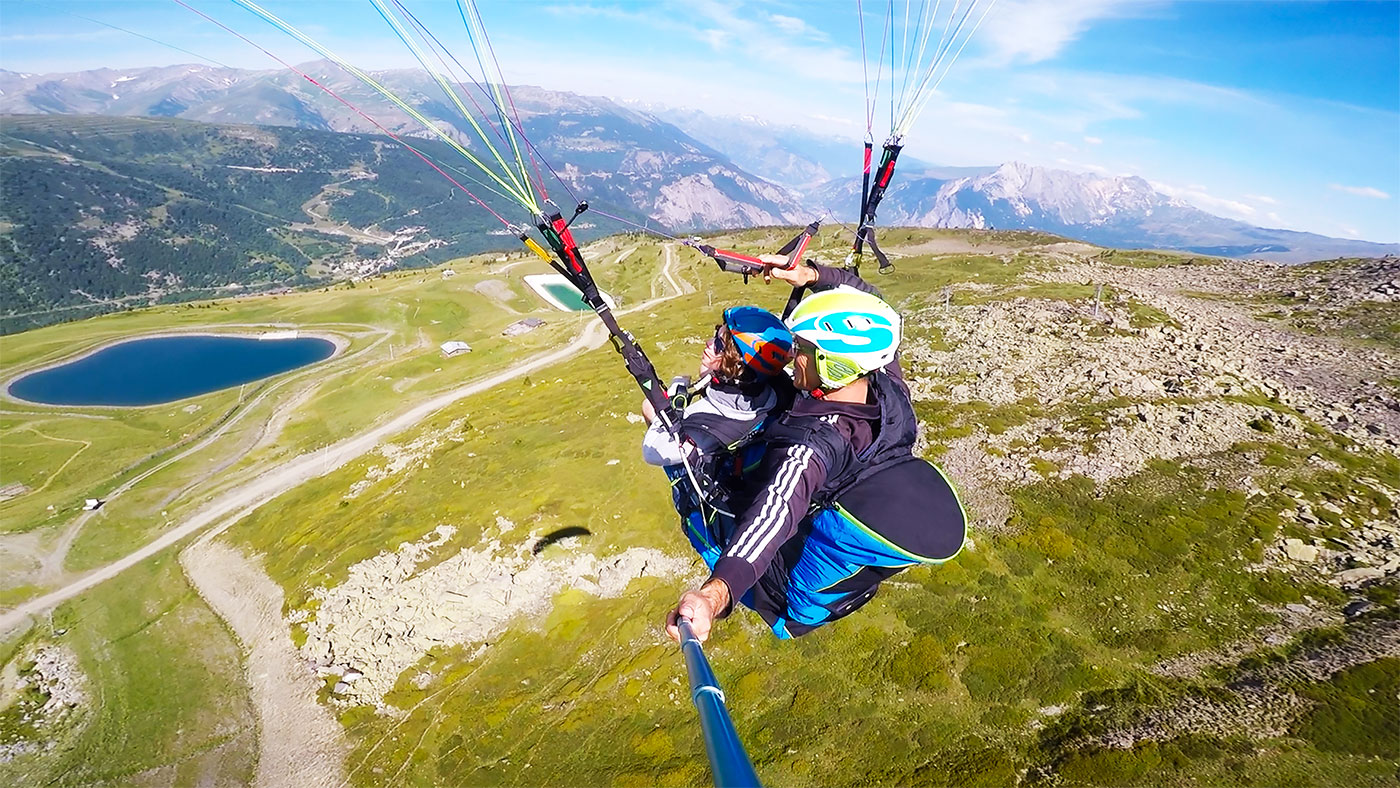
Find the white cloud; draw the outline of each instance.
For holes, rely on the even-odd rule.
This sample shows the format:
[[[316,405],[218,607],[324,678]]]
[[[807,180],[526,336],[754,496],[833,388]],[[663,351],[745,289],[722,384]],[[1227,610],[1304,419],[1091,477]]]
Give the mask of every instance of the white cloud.
[[[1160,4],[1141,0],[1004,0],[990,11],[977,38],[990,47],[994,59],[1006,63],[1017,61],[1034,63],[1052,58],[1082,34],[1097,19],[1123,16]]]
[[[1283,220],[1278,213],[1271,211],[1266,214],[1268,219],[1276,223],[1281,223]]]
[[[1378,189],[1371,187],[1365,187],[1349,186],[1335,183],[1330,185],[1331,189],[1358,196],[1376,199],[1389,199],[1391,195]]]
[[[1075,170],[1092,172],[1099,175],[1107,176],[1111,174],[1107,168],[1098,164],[1081,162],[1076,161],[1061,157],[1055,160],[1057,164]]]
[[[1178,198],[1209,212],[1226,215],[1235,218],[1252,220],[1258,213],[1257,209],[1243,202],[1220,197],[1210,194],[1201,186],[1182,187],[1158,181],[1149,181],[1150,185],[1156,190],[1170,197]]]
[[[857,124],[855,119],[850,117],[841,117],[817,113],[808,113],[807,117],[825,124],[837,124],[843,126],[848,126],[855,127]]]
[[[1353,238],[1360,238],[1361,234],[1357,228],[1343,226],[1339,229],[1346,235]]]
[[[1091,145],[1098,145],[1102,144],[1103,140],[1101,138],[1092,136],[1085,136],[1083,139],[1084,142]]]
[[[798,78],[830,84],[861,84],[863,79],[860,62],[847,50],[819,42],[825,36],[813,33],[805,36],[813,41],[802,43],[794,40],[791,34],[797,24],[804,31],[811,31],[810,27],[800,19],[770,15],[757,18],[744,14],[735,6],[716,0],[689,0],[686,7],[688,13],[696,22],[708,26],[698,34],[702,40],[716,50],[727,51],[741,46],[747,60],[766,63],[776,76],[782,73]],[[766,23],[772,19],[780,30]]]
[[[724,30],[717,29],[706,29],[697,32],[697,36],[706,44],[717,51],[722,51],[726,49],[729,41],[729,37]]]
[[[818,40],[829,40],[827,35],[807,24],[803,19],[777,14],[770,14],[769,19],[778,29],[787,34],[795,36],[805,36]]]
[[[1272,197],[1266,195],[1244,194],[1245,199],[1255,202],[1271,205],[1275,205],[1278,204],[1278,200]]]

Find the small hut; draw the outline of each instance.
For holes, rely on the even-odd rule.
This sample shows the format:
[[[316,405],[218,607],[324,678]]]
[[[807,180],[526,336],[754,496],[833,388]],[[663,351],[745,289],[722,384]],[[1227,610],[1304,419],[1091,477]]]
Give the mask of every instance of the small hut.
[[[471,348],[466,342],[455,340],[451,340],[441,344],[440,348],[444,357],[452,357],[461,354],[471,352]]]
[[[502,333],[505,336],[514,336],[526,333],[546,324],[542,319],[532,317],[523,319],[515,322],[506,327]]]

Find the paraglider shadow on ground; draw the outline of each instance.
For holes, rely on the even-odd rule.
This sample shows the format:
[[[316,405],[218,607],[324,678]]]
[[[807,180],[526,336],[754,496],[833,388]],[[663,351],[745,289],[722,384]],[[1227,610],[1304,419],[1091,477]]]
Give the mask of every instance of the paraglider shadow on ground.
[[[576,537],[591,536],[591,531],[585,527],[577,526],[570,526],[553,531],[540,538],[532,548],[532,554],[537,557],[548,547],[570,537]]]

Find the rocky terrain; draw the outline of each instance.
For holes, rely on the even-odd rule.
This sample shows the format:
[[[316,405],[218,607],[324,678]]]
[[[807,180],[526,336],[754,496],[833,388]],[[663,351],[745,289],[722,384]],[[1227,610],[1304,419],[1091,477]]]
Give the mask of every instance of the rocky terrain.
[[[905,351],[915,398],[962,405],[979,404],[1016,412],[1013,425],[973,425],[971,434],[950,441],[946,456],[958,477],[984,490],[1080,475],[1101,484],[1138,474],[1150,461],[1206,458],[1239,443],[1263,437],[1288,443],[1301,442],[1312,424],[1321,424],[1374,451],[1400,454],[1400,389],[1390,371],[1398,368],[1394,345],[1349,343],[1334,334],[1304,333],[1274,325],[1282,319],[1307,325],[1346,326],[1345,316],[1358,306],[1400,303],[1400,263],[1390,257],[1344,266],[1303,268],[1225,261],[1206,266],[1131,269],[1111,265],[1112,258],[1075,261],[1032,274],[1038,281],[1099,293],[1099,299],[1047,300],[1024,296],[981,303],[974,285],[966,297],[923,309],[914,320],[939,332],[941,349],[913,347]],[[1393,506],[1345,518],[1346,533],[1327,542],[1279,541],[1273,554],[1282,561],[1314,565],[1348,588],[1400,572],[1400,510]],[[1284,487],[1297,504],[1284,515],[1304,524],[1318,524],[1314,506],[1342,515],[1336,504]],[[1266,495],[1270,469],[1248,463],[1232,470],[1235,483],[1253,495]],[[1400,502],[1395,483],[1361,477],[1358,487]],[[1264,310],[1280,297],[1290,305],[1282,312]]]
[[[8,664],[0,678],[0,710],[8,723],[0,734],[0,763],[7,762],[18,756],[31,754],[52,745],[62,727],[80,719],[91,698],[87,689],[87,682],[72,651],[57,643],[39,642],[30,645]]]
[[[348,580],[338,586],[314,590],[312,597],[320,603],[310,617],[300,610],[291,618],[307,635],[301,652],[320,675],[339,676],[331,692],[345,704],[369,704],[389,714],[395,711],[381,702],[403,673],[438,646],[465,645],[484,650],[519,617],[536,618],[549,610],[556,595],[570,587],[604,598],[619,596],[637,576],[668,577],[693,574],[692,562],[651,549],[634,548],[614,556],[600,558],[586,553],[559,558],[537,558],[533,549],[542,537],[538,534],[511,549],[503,548],[498,538],[516,528],[510,520],[497,517],[497,536],[477,549],[465,549],[434,563],[434,553],[455,534],[456,528],[442,524],[421,539],[352,566]]]

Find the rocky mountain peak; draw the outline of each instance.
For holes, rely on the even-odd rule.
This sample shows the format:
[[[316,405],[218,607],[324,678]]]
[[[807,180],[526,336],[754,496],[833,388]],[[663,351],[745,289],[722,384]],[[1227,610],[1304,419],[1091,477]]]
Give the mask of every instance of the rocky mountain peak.
[[[970,180],[968,187],[993,199],[1005,200],[1028,210],[1031,203],[1035,203],[1039,210],[1066,224],[1092,223],[1125,211],[1148,211],[1164,202],[1164,197],[1156,192],[1147,181],[1137,176],[1123,177],[1081,173],[1037,167],[1020,162],[1009,162],[999,167],[991,174]]]

